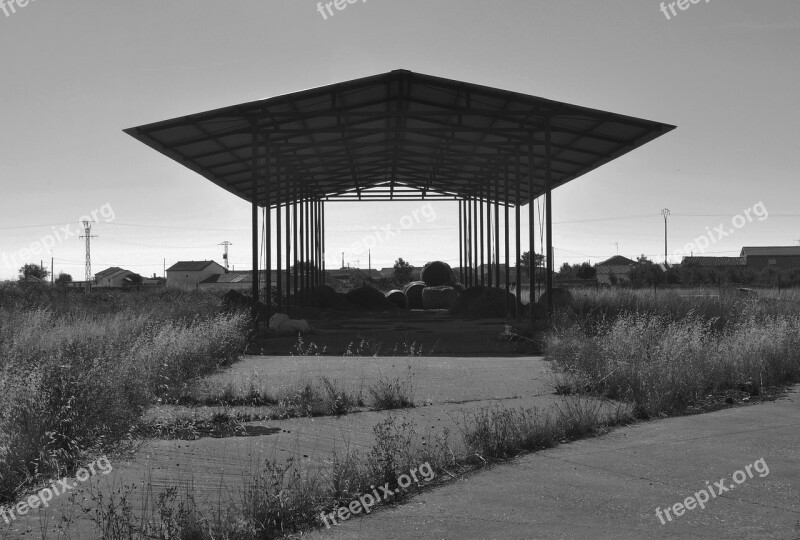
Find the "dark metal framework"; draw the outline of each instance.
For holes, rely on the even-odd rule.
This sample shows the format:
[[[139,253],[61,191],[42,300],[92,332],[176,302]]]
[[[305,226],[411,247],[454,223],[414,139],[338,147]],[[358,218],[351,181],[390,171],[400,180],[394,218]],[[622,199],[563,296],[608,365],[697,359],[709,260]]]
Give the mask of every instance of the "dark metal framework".
[[[264,221],[267,268],[272,269],[270,254],[275,236],[278,272],[277,305],[282,308],[288,294],[324,282],[325,238],[324,202],[343,200],[458,200],[461,279],[468,284],[500,284],[500,213],[504,215],[505,279],[508,290],[511,261],[509,241],[509,207],[515,207],[516,267],[520,265],[520,206],[529,205],[530,253],[534,253],[533,203],[539,196],[546,196],[547,288],[552,289],[552,190],[674,129],[674,126],[473,84],[399,70],[383,74],[131,128],[124,131],[252,204],[254,296],[259,297],[259,207],[271,209]],[[266,302],[272,301],[272,272],[266,272]],[[286,250],[286,280],[281,280],[281,251]],[[270,217],[274,209],[277,220],[274,232]],[[535,272],[530,272],[531,298]]]

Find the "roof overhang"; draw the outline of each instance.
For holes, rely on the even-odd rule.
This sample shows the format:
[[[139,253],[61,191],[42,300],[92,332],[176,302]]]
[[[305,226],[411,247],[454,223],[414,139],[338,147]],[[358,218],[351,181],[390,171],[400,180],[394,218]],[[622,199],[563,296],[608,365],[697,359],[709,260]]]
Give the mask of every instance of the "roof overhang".
[[[551,142],[550,187],[555,188],[581,176],[676,128],[674,126],[479,85],[398,70],[383,74],[131,128],[125,132],[245,200],[269,207],[303,198],[327,200],[396,200],[486,198],[510,205],[523,205],[546,192],[547,140]]]

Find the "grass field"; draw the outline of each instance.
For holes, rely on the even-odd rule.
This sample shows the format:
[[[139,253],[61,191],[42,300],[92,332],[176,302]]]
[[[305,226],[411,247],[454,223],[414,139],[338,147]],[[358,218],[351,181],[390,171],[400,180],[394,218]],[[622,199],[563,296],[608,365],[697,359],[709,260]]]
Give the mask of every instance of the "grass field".
[[[318,516],[368,491],[370,485],[393,478],[413,464],[428,462],[437,474],[459,474],[489,463],[606,431],[617,424],[693,411],[709,397],[733,390],[755,396],[776,387],[800,381],[800,301],[795,293],[750,296],[718,289],[674,290],[573,290],[574,305],[560,310],[541,338],[554,371],[553,392],[564,396],[555,413],[501,406],[464,413],[457,433],[437,433],[423,445],[414,427],[391,416],[374,428],[375,444],[366,454],[347,451],[329,457],[327,469],[311,474],[297,461],[266,463],[242,489],[243,506],[206,517],[192,505],[191,493],[178,496],[174,487],[153,497],[159,502],[145,515],[133,515],[124,498],[95,501],[94,518],[104,538],[137,538],[169,529],[171,537],[240,539],[273,538],[319,525]],[[213,385],[197,396],[194,391],[216,368],[239,357],[247,342],[245,317],[240,314],[221,314],[217,295],[160,291],[140,295],[114,294],[73,295],[50,289],[30,290],[0,289],[0,502],[11,501],[43,479],[67,474],[78,464],[127,440],[147,409],[155,403],[188,401],[277,407],[275,418],[345,414],[365,403],[375,410],[413,406],[413,390],[389,379],[360,393],[348,393],[333,379],[321,378],[278,393],[270,381],[245,381],[240,385]],[[306,356],[319,349],[308,340],[298,352]]]
[[[47,288],[23,289],[12,287],[0,290],[0,503],[10,501],[43,478],[67,475],[80,463],[96,454],[112,450],[126,438],[146,407],[158,399],[178,394],[188,381],[213,371],[220,364],[236,359],[245,347],[245,316],[219,314],[219,300],[215,295],[161,291],[146,294],[102,293],[83,295]]]

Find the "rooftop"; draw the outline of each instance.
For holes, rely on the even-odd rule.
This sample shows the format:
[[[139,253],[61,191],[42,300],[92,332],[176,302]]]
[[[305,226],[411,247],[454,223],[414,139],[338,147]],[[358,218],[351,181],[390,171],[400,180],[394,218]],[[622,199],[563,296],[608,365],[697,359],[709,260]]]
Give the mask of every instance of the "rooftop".
[[[209,265],[214,264],[218,264],[214,261],[180,261],[175,264],[167,269],[167,272],[174,271],[186,272],[197,271],[201,271],[208,267]]]
[[[272,207],[304,197],[321,200],[381,200],[460,199],[471,196],[495,198],[508,205],[523,205],[546,192],[547,161],[551,164],[551,187],[555,188],[585,174],[674,129],[675,126],[470,83],[415,73],[405,70],[396,71],[125,129],[125,132],[245,200]],[[293,184],[302,191],[288,189]]]
[[[754,256],[800,256],[800,246],[767,246],[765,247],[743,247],[741,253],[741,257]]]

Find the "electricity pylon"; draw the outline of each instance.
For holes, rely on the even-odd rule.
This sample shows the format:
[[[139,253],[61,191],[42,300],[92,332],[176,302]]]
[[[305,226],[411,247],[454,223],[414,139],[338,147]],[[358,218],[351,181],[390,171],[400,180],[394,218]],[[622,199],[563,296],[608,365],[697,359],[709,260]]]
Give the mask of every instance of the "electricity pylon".
[[[85,238],[86,242],[85,255],[86,260],[85,277],[85,293],[89,293],[91,288],[90,284],[92,279],[91,268],[91,257],[90,244],[91,238],[97,238],[91,235],[91,222],[87,221],[83,221],[85,234],[78,238]]]
[[[223,255],[224,265],[227,272],[229,268],[228,255],[228,247],[234,244],[227,241],[224,241],[223,243],[217,245],[221,245],[224,246],[224,253]]]

